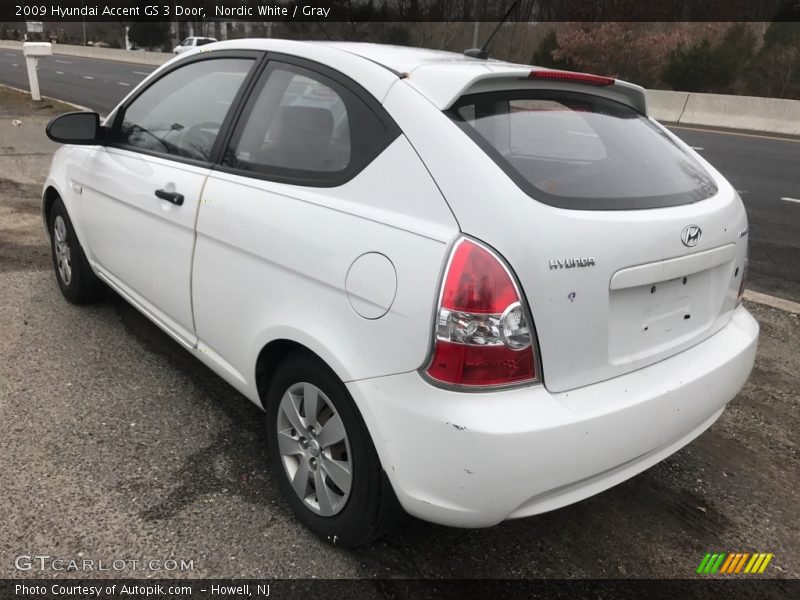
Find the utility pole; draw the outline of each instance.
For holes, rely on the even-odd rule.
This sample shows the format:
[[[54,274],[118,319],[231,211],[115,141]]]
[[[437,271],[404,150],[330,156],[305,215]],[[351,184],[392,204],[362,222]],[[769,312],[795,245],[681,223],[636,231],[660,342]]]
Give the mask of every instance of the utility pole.
[[[480,21],[475,21],[474,24],[473,38],[472,47],[475,48],[479,48],[480,26]]]
[[[170,30],[171,44],[173,48],[180,44],[181,41],[179,35],[179,26],[174,16],[170,20]]]
[[[87,44],[86,17],[85,16],[82,16],[82,29],[83,45],[86,46]],[[82,7],[85,7],[85,0],[82,0]]]

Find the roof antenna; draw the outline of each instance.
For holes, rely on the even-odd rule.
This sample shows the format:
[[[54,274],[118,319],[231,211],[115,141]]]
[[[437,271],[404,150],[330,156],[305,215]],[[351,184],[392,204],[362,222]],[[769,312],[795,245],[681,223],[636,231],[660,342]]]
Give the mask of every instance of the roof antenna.
[[[469,57],[487,60],[489,57],[488,49],[495,36],[503,24],[507,21],[511,14],[521,1],[519,0],[514,0],[496,27],[487,39],[481,48],[474,48],[465,50],[463,54]]]

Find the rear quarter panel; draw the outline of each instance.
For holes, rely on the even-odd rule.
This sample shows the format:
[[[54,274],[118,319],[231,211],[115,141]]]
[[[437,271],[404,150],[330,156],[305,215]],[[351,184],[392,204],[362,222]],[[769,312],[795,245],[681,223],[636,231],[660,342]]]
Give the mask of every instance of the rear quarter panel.
[[[458,232],[454,219],[425,168],[402,135],[352,181],[335,188],[303,187],[219,172],[212,173],[206,185],[199,211],[192,285],[196,328],[202,347],[226,361],[225,369],[246,388],[251,399],[258,402],[254,381],[256,357],[269,341],[285,338],[303,344],[324,359],[344,382],[410,371],[419,368],[427,356],[440,274],[449,242]],[[354,312],[344,285],[353,262],[365,253],[380,253],[390,260],[396,273],[396,290],[390,310],[378,319],[367,319]]]

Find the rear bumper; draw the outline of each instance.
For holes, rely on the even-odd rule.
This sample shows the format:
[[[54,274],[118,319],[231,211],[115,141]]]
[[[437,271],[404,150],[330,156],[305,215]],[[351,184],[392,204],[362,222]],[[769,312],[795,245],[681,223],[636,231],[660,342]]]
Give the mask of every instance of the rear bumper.
[[[752,368],[757,348],[758,324],[743,307],[738,308],[729,324],[709,339],[667,360],[613,379],[555,395],[542,386],[488,393],[459,393],[432,387],[417,372],[347,383],[368,427],[384,468],[404,509],[416,517],[446,525],[468,527],[490,526],[503,520],[542,513],[580,500],[626,480],[669,456],[707,429],[742,388]]]

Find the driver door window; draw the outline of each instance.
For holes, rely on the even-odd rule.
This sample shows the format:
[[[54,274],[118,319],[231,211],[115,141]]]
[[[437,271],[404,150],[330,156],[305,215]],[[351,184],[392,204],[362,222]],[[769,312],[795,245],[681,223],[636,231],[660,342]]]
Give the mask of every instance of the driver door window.
[[[131,149],[136,149],[151,153],[207,162],[211,159],[211,152],[222,124],[238,92],[253,64],[253,59],[206,59],[192,63],[168,74],[151,85],[126,108],[121,124],[112,135],[112,141]]]

